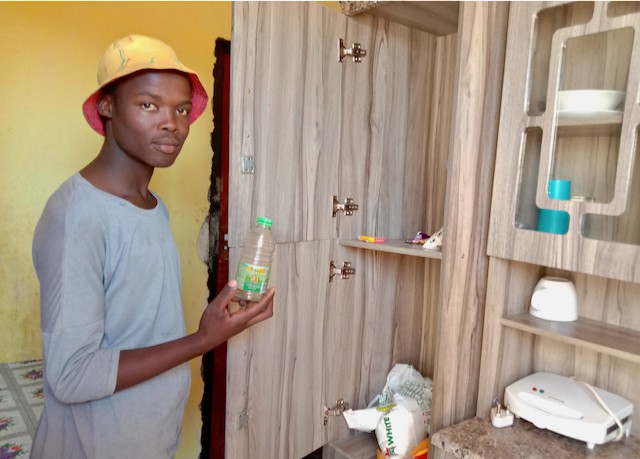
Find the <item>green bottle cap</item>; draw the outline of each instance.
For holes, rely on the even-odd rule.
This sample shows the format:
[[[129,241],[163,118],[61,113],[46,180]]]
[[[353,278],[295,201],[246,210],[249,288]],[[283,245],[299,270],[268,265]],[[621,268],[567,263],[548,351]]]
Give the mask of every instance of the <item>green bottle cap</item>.
[[[272,226],[272,220],[268,218],[262,217],[258,217],[257,222],[258,225],[262,225],[270,227]]]

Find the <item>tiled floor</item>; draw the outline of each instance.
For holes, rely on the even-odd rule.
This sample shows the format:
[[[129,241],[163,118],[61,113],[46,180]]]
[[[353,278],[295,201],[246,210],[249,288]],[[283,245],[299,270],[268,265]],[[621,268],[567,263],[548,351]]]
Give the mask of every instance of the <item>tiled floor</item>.
[[[38,360],[4,364],[0,364],[0,458],[29,457],[32,441],[38,421],[44,406],[42,361]]]

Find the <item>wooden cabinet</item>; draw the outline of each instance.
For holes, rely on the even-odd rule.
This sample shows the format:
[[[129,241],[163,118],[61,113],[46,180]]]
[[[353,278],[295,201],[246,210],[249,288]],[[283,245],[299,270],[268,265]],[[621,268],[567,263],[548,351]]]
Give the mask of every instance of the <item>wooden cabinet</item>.
[[[640,202],[637,198],[640,187],[640,168],[634,159],[637,149],[637,126],[640,121],[640,108],[637,103],[640,80],[640,44],[638,40],[640,17],[636,7],[619,2],[581,2],[550,4],[529,2],[512,7],[510,47],[505,80],[496,168],[504,173],[495,181],[493,206],[488,255],[632,282],[640,282]],[[549,210],[569,223],[559,234],[537,231]],[[570,199],[552,199],[547,192],[550,181],[563,180],[570,184]],[[597,97],[606,97],[616,92],[624,96],[622,104],[598,105]],[[561,97],[582,90],[577,104],[563,109]]]
[[[640,193],[640,162],[637,157],[638,145],[640,66],[640,4],[636,2],[513,2],[510,9],[509,29],[488,247],[490,259],[483,338],[482,363],[477,415],[486,416],[494,399],[503,400],[505,386],[535,371],[548,371],[577,377],[622,396],[640,407],[640,389],[636,382],[640,377]],[[554,275],[569,278],[575,283],[579,298],[579,321],[563,324],[537,319],[528,314],[530,295],[540,277]],[[579,90],[624,92],[623,104],[604,108],[589,104],[581,108],[559,106],[561,94]],[[564,213],[569,222],[561,231],[547,232],[540,229],[541,209]],[[553,199],[547,194],[550,180],[570,180],[571,188],[569,199]],[[637,437],[640,429],[636,422],[631,433]]]
[[[460,3],[457,31],[440,36],[366,13],[348,18],[313,2],[239,2],[233,4],[229,242],[230,266],[234,268],[244,235],[258,215],[272,217],[277,244],[271,284],[277,287],[274,317],[228,342],[226,441],[227,457],[300,458],[331,440],[352,435],[342,417],[323,418],[323,410],[343,398],[352,408],[363,408],[381,389],[394,362],[409,363],[434,380],[432,430],[475,415],[477,396],[481,332],[487,274],[486,242],[508,6],[495,3]],[[411,238],[419,230],[432,232],[445,227],[445,245],[440,258],[415,256],[399,244],[365,247],[353,241],[362,233],[397,240]],[[367,52],[361,63],[339,60],[339,38],[348,47],[357,42]],[[353,215],[332,215],[332,199],[352,198],[359,208]],[[331,261],[340,266],[347,260],[357,270],[348,280],[329,279]]]

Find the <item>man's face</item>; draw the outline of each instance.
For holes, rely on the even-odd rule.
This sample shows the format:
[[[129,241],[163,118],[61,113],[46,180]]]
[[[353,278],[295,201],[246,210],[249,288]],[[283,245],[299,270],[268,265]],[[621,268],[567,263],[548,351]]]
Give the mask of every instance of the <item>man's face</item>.
[[[168,167],[174,163],[188,134],[190,125],[189,117],[191,109],[191,90],[188,78],[179,72],[165,71],[148,71],[136,74],[119,82],[107,97],[104,107],[107,111],[103,114],[111,121],[110,131],[106,135],[111,136],[117,148],[133,160],[152,167]]]

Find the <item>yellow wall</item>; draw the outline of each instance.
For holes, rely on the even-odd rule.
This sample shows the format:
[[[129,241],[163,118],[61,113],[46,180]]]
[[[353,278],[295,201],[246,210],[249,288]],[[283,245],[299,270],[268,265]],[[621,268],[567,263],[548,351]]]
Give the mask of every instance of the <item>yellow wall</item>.
[[[142,33],[162,39],[171,44],[184,62],[198,72],[211,95],[215,40],[219,37],[231,39],[231,2],[0,2],[0,174],[0,362],[41,357],[38,286],[31,262],[31,239],[35,225],[47,198],[66,178],[81,168],[97,154],[102,138],[93,132],[84,121],[80,107],[85,98],[95,89],[97,62],[104,49],[115,39],[131,33]],[[178,161],[169,169],[157,170],[150,188],[162,196],[170,211],[171,222],[182,259],[185,315],[189,332],[195,330],[207,298],[207,267],[197,256],[196,244],[201,224],[208,210],[207,198],[212,155],[208,140],[213,124],[210,108],[194,126]],[[192,360],[192,391],[184,422],[183,439],[177,458],[196,458],[200,450],[201,421],[199,408],[203,387],[200,375],[200,359]]]

